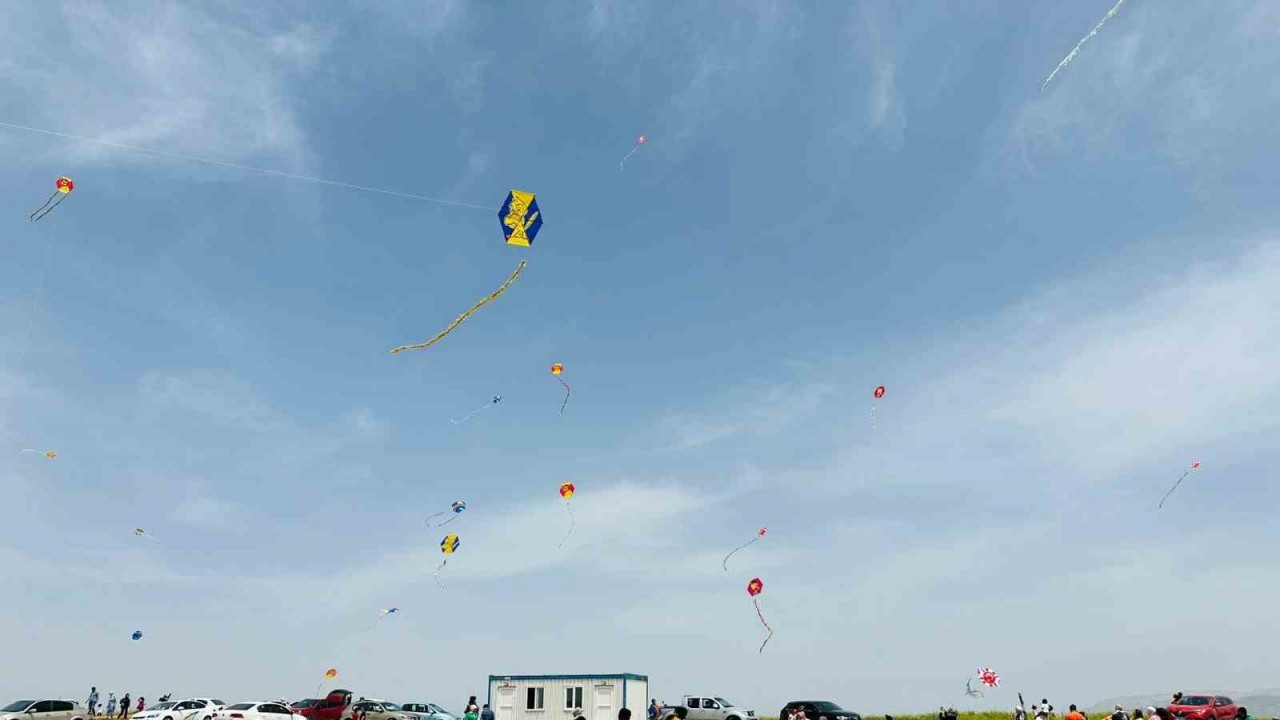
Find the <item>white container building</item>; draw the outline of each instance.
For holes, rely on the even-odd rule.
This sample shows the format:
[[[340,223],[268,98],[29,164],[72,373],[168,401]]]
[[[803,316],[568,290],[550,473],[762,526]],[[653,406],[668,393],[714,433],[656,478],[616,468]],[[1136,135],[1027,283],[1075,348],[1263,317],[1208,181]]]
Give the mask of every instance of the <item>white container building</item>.
[[[646,709],[649,703],[647,676],[628,673],[613,674],[555,675],[489,675],[488,702],[498,720],[573,720],[575,710],[579,709],[586,720],[617,720],[617,712],[624,707],[632,710],[632,720],[645,720]]]

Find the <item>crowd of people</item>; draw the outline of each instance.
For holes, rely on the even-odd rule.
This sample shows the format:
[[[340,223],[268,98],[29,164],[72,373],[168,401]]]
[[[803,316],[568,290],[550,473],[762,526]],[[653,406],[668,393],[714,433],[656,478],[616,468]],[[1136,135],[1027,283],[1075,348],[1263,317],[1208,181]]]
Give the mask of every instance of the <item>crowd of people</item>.
[[[103,704],[101,716],[107,718],[128,718],[130,714],[131,702],[131,695],[126,692],[118,702],[114,692],[109,692],[107,702]],[[100,695],[96,687],[92,687],[86,703],[86,708],[90,717],[95,717],[99,716]],[[142,712],[145,707],[145,697],[139,695],[134,712]],[[170,696],[166,695],[160,699],[161,702],[166,701]]]

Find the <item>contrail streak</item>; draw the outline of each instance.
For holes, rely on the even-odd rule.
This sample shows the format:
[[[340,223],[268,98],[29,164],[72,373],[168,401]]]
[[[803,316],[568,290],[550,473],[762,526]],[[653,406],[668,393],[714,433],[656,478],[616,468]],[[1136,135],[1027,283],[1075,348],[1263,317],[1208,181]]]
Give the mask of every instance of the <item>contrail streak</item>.
[[[1125,0],[1119,0],[1107,13],[1101,21],[1081,40],[1077,44],[1072,50],[1058,65],[1043,83],[1041,90],[1055,77],[1058,72],[1071,62],[1078,53],[1081,47],[1101,29],[1106,23],[1110,19],[1115,15]]]

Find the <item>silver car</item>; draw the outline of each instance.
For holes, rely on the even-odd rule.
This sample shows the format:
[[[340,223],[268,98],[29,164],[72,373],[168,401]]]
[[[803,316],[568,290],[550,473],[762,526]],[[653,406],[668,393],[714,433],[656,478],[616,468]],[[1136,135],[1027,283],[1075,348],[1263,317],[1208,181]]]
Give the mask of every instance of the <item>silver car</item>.
[[[404,711],[414,713],[424,720],[457,720],[459,719],[447,711],[437,704],[426,702],[420,703],[405,703],[400,706]]]

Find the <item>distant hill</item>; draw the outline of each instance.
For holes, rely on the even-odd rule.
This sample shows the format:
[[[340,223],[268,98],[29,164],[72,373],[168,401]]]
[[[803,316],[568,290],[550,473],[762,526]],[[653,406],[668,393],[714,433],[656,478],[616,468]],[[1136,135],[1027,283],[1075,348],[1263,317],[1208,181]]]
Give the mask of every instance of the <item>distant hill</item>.
[[[1280,689],[1268,689],[1244,692],[1232,691],[1215,691],[1231,698],[1239,705],[1246,707],[1252,717],[1263,718],[1280,718]],[[1172,695],[1172,691],[1166,693],[1145,695],[1137,695],[1111,698],[1098,701],[1092,704],[1087,711],[1092,715],[1101,712],[1110,712],[1118,703],[1127,711],[1137,708],[1145,708],[1149,706],[1159,707],[1167,705]]]

